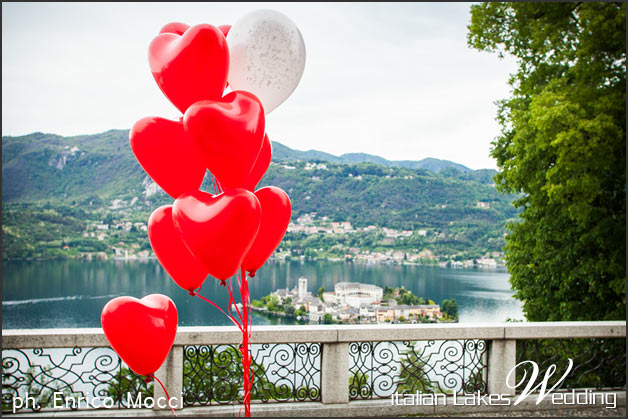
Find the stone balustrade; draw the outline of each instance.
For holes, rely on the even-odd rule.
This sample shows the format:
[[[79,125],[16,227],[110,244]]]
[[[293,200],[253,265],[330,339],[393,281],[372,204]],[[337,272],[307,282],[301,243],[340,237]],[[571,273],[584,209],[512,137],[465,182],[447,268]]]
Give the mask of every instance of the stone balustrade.
[[[613,362],[622,363],[616,367],[625,371],[625,349],[626,323],[622,321],[599,321],[595,322],[574,322],[449,324],[254,326],[251,342],[265,368],[260,370],[271,389],[252,402],[252,415],[257,416],[360,416],[433,414],[544,409],[558,408],[547,398],[537,405],[535,397],[530,396],[516,406],[513,402],[519,391],[514,389],[514,375],[508,383],[507,376],[519,361],[516,351],[532,350],[521,345],[525,342],[551,349],[551,342],[577,342],[587,356],[574,355],[574,370],[578,361],[594,358],[606,365]],[[189,377],[194,369],[193,360],[202,358],[206,364],[214,362],[223,348],[236,348],[242,337],[236,327],[179,327],[172,351],[156,375],[162,380],[171,396],[186,394],[186,406],[177,406],[179,415],[228,416],[241,414],[237,391],[233,393],[233,400],[221,400],[209,387],[201,391],[204,381],[214,379],[208,375]],[[8,410],[11,389],[19,389],[19,374],[34,374],[15,364],[26,363],[32,368],[29,349],[38,355],[63,348],[109,348],[101,328],[87,329],[3,330],[3,410]],[[36,415],[123,416],[151,416],[168,414],[155,405],[152,409],[143,408],[85,409],[70,411],[43,408]],[[443,405],[412,405],[395,403],[390,395],[397,389],[428,389],[445,394],[450,402]],[[470,389],[485,394],[499,394],[511,401],[508,406],[459,405],[451,402],[453,395],[470,393]],[[610,384],[599,382],[600,377],[616,377],[614,369],[609,373],[605,370],[595,376],[597,392],[616,393],[616,407],[625,406],[625,376]],[[623,342],[623,359],[605,359],[609,350],[594,352],[610,342],[615,349]],[[418,359],[425,360],[420,371],[407,369]],[[153,386],[153,397],[158,398],[164,394],[159,386]],[[52,361],[54,366],[36,368],[68,368]],[[582,381],[586,386],[593,370],[588,369],[588,375]],[[219,370],[233,372],[236,364]],[[21,409],[17,415],[33,412]],[[209,374],[217,374],[211,365]],[[81,377],[81,385],[90,379]],[[47,359],[57,359],[53,353]],[[285,388],[280,386],[287,379]]]

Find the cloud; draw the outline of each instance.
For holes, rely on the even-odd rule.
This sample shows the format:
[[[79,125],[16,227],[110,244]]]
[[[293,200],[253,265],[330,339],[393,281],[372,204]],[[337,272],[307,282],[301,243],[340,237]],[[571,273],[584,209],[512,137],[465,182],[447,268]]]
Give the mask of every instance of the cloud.
[[[2,17],[3,75],[2,108],[3,135],[19,135],[37,131],[71,135],[101,132],[113,128],[129,128],[136,120],[148,115],[176,118],[179,113],[160,92],[148,68],[147,51],[150,41],[164,24],[173,21],[219,24],[232,23],[249,10],[264,8],[276,9],[289,16],[302,32],[307,48],[306,68],[300,84],[288,100],[268,116],[267,130],[271,138],[298,149],[317,149],[335,154],[365,152],[391,159],[417,159],[433,157],[456,161],[472,168],[495,167],[488,154],[491,141],[498,133],[493,102],[508,95],[507,77],[514,69],[514,62],[469,49],[466,45],[466,26],[469,22],[469,3],[319,3],[303,4],[281,3],[89,3],[4,3]]]

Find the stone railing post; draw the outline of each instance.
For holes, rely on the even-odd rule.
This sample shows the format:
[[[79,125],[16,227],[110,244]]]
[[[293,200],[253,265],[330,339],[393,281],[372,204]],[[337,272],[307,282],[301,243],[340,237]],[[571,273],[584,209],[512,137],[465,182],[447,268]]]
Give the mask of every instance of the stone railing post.
[[[321,365],[321,398],[323,404],[345,404],[349,402],[349,343],[323,343]]]
[[[172,404],[175,409],[181,409],[183,404],[183,346],[173,346],[168,356],[159,370],[154,375],[161,380],[169,395],[172,400]],[[155,400],[154,410],[159,410],[170,409],[167,403],[161,407],[157,403],[160,399],[165,400],[166,395],[157,381],[153,382],[153,396]]]
[[[516,364],[516,340],[512,339],[496,339],[490,341],[488,351],[488,394],[500,394],[515,395],[515,388],[510,388],[507,384],[514,387],[515,381],[515,374],[513,373],[509,383],[505,382],[509,373]]]

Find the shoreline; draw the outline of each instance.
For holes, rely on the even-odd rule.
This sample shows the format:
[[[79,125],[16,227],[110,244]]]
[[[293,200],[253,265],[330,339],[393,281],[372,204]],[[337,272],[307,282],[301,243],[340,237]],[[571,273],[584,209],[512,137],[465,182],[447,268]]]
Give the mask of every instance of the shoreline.
[[[331,259],[326,258],[304,259],[292,259],[288,260],[282,259],[275,259],[271,257],[267,260],[274,263],[297,262],[326,262],[356,264],[370,266],[382,266],[386,265],[399,266],[415,266],[462,269],[485,269],[490,270],[502,268],[506,268],[505,264],[490,265],[476,264],[472,266],[462,266],[458,264],[452,264],[443,266],[439,263],[433,264],[425,264],[414,262],[365,262],[350,260],[350,261],[333,258]],[[156,256],[142,257],[128,257],[130,258],[118,257],[105,258],[99,257],[60,257],[35,258],[9,258],[3,259],[3,262],[32,262],[55,261],[73,260],[82,261],[140,261],[157,260]]]
[[[307,320],[300,320],[295,317],[297,316],[290,316],[282,312],[269,311],[266,309],[251,306],[251,310],[269,315],[271,317],[276,317],[293,319],[294,321],[303,323],[312,324],[325,324],[323,323],[313,322],[309,321],[309,317]],[[404,322],[386,323],[388,322],[380,323],[377,322],[373,323],[351,323],[339,321],[335,321],[330,324],[341,325],[346,325],[361,324],[370,325],[393,324],[438,324],[459,323],[459,320],[449,320],[445,321],[437,321],[426,323],[418,323]]]

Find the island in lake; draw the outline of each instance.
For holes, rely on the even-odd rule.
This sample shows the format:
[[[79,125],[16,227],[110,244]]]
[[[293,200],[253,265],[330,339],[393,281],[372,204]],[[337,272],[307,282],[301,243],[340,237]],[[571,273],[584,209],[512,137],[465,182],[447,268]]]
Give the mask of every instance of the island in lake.
[[[442,301],[440,305],[429,299],[417,296],[403,287],[397,288],[387,287],[383,289],[378,286],[353,282],[341,282],[336,284],[332,293],[321,287],[316,296],[307,290],[307,278],[301,277],[298,281],[298,287],[277,290],[259,300],[252,300],[252,309],[271,315],[294,318],[298,320],[324,324],[339,323],[366,324],[390,323],[458,322],[458,306],[455,298]]]

